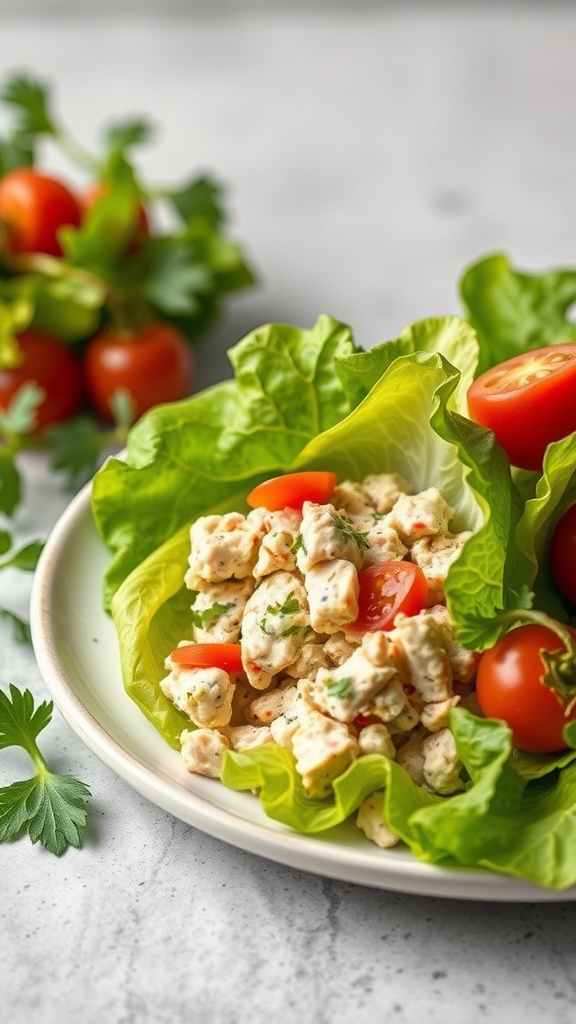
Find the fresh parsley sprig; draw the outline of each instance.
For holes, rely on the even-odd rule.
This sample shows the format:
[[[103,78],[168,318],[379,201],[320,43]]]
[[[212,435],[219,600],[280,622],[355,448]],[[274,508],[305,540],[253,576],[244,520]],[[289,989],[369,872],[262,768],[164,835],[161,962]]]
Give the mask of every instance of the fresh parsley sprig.
[[[0,749],[17,746],[25,750],[34,764],[35,775],[31,778],[0,788],[0,842],[15,840],[27,834],[33,843],[39,842],[49,851],[59,856],[69,847],[80,847],[87,820],[87,805],[91,796],[89,788],[73,776],[54,773],[49,767],[36,742],[38,736],[52,720],[53,703],[44,701],[36,707],[30,690],[22,691],[10,683],[10,694],[0,690]]]

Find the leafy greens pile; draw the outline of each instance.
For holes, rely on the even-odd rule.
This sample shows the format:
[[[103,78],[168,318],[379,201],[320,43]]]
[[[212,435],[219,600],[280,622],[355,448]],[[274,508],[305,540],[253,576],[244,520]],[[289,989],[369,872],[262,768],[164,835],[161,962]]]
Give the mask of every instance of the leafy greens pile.
[[[553,592],[544,557],[555,517],[576,500],[575,436],[549,445],[542,475],[514,472],[490,432],[468,420],[465,393],[482,362],[504,359],[495,322],[506,335],[506,303],[492,302],[491,355],[479,346],[472,307],[481,308],[479,279],[487,267],[471,268],[463,293],[469,297],[469,319],[452,316],[413,323],[398,338],[361,351],[346,325],[322,315],[310,331],[282,324],[260,327],[229,351],[235,377],[181,403],[152,410],[131,430],[126,460],[111,459],[94,477],[93,509],[97,526],[112,555],[105,583],[105,603],[117,624],[125,689],[172,747],[189,721],[165,698],[159,687],[166,654],[190,633],[190,597],[182,583],[189,549],[189,525],[196,516],[216,511],[247,510],[244,497],[257,482],[285,471],[309,468],[331,469],[341,478],[360,479],[370,472],[400,472],[418,489],[438,485],[455,510],[454,529],[472,528],[473,534],[449,572],[445,596],[461,642],[472,650],[489,648],[507,628],[515,611],[534,604],[566,620],[568,615]],[[401,766],[375,754],[359,758],[335,783],[333,797],[321,800],[307,798],[289,752],[270,746],[226,755],[222,782],[235,789],[257,789],[267,814],[301,832],[314,833],[343,822],[369,792],[384,788],[387,822],[417,857],[432,864],[486,867],[560,890],[576,884],[576,749],[552,756],[523,755],[513,747],[508,726],[455,708],[450,721],[468,781],[463,792],[446,799],[417,787]],[[531,316],[547,318],[549,293],[541,287],[532,304]],[[565,730],[572,748],[576,748],[576,728]]]

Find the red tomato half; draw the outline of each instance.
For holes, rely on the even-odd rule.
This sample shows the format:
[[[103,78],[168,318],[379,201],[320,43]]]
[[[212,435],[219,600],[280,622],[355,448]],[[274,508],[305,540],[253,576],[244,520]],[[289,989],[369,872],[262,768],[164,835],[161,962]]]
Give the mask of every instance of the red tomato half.
[[[107,330],[94,337],[89,343],[84,354],[84,375],[87,394],[92,404],[104,417],[112,418],[110,400],[117,391],[126,390],[135,402],[135,419],[139,418],[144,412],[158,404],[180,400],[190,393],[193,380],[193,357],[190,344],[171,324],[155,322],[145,326],[137,332],[125,333]]]
[[[79,226],[81,219],[80,206],[71,191],[60,181],[29,168],[21,168],[8,173],[0,181],[0,222],[5,233],[5,247],[8,252],[19,254],[38,252],[60,257],[62,251],[58,237],[59,230],[63,225]]]
[[[512,730],[516,746],[527,751],[538,753],[554,752],[566,748],[561,732],[566,723],[576,718],[576,707],[567,718],[564,705],[555,691],[541,682],[545,668],[540,655],[541,650],[553,651],[562,648],[562,641],[554,631],[538,624],[529,624],[516,627],[499,639],[495,646],[481,655],[476,678],[476,692],[480,709],[486,717],[504,720]]]
[[[397,614],[415,615],[426,606],[428,591],[428,584],[423,572],[416,564],[406,561],[392,561],[367,567],[358,573],[359,587],[359,611],[358,618],[348,629],[366,632],[391,629]]]
[[[337,482],[337,478],[335,474],[329,471],[302,471],[272,478],[256,486],[247,496],[247,502],[252,508],[263,507],[271,511],[278,511],[288,507],[300,510],[306,500],[320,504],[328,502],[333,495]]]
[[[177,648],[169,655],[174,662],[183,667],[214,667],[219,668],[231,674],[237,674],[243,671],[241,652],[241,645],[229,643],[199,644],[190,643]]]
[[[559,520],[554,529],[552,537],[549,556],[552,573],[556,583],[563,595],[572,603],[576,604],[576,504],[569,508]]]
[[[82,373],[77,359],[71,349],[48,334],[34,330],[28,330],[16,336],[22,357],[21,365],[13,368],[0,369],[0,409],[7,410],[16,392],[26,383],[34,383],[44,390],[45,396],[36,411],[36,430],[68,419],[78,410],[82,397]]]
[[[468,391],[468,405],[471,418],[492,430],[498,442],[506,452],[512,465],[530,470],[541,470],[545,449],[550,442],[561,439],[576,430],[576,342],[550,346],[516,356],[485,372],[474,381]]]

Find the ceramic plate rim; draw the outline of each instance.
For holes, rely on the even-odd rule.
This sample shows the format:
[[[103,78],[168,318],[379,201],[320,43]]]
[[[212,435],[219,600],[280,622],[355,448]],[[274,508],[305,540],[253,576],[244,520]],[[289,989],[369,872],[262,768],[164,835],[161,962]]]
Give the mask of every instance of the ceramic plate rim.
[[[326,842],[323,837],[304,836],[283,828],[263,817],[263,822],[248,820],[242,813],[242,800],[255,800],[246,794],[234,794],[238,799],[238,810],[220,807],[203,788],[207,782],[219,787],[219,783],[203,779],[184,786],[177,779],[167,778],[144,761],[132,747],[104,725],[101,717],[89,710],[79,694],[79,679],[64,663],[58,637],[53,596],[72,538],[79,529],[89,529],[98,537],[91,510],[91,486],[89,482],[71,500],[49,534],[33,578],[30,602],[30,622],[33,646],[39,669],[54,702],[71,728],[93,753],[127,783],[154,804],[203,832],[245,851],[297,869],[347,882],[409,894],[468,900],[519,902],[567,902],[576,900],[576,887],[564,892],[551,891],[504,875],[481,871],[440,868],[417,861],[407,850],[390,857],[391,851],[373,851],[370,844],[359,847]],[[132,714],[143,717],[134,704],[127,716],[118,711],[118,724],[130,725]]]

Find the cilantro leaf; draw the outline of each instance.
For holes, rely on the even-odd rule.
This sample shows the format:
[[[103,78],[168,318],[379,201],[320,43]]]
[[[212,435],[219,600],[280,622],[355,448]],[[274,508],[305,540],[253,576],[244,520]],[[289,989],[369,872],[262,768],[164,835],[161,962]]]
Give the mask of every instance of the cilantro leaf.
[[[10,567],[29,572],[34,572],[40,555],[44,545],[43,541],[35,540],[12,552],[9,557],[0,563],[0,569]]]
[[[0,98],[7,104],[13,108],[18,124],[18,129],[21,134],[30,136],[46,134],[51,135],[56,134],[56,128],[50,108],[48,87],[39,81],[32,78],[25,74],[18,73],[9,78],[0,94]]]
[[[43,547],[43,542],[36,540],[28,543],[17,549],[12,549],[12,537],[6,529],[0,529],[0,556],[6,556],[0,560],[0,569],[11,568],[31,572],[35,570],[39,556]],[[0,618],[7,620],[11,623],[16,641],[23,644],[29,644],[31,640],[30,628],[28,623],[15,613],[6,609],[0,609]]]
[[[198,308],[197,295],[210,290],[212,283],[212,277],[209,266],[195,256],[186,241],[175,238],[162,238],[154,241],[149,248],[149,267],[144,293],[149,302],[157,309],[169,315],[191,314]]]
[[[153,133],[153,126],[151,122],[142,117],[111,123],[106,126],[103,139],[105,149],[108,155],[122,154],[133,146],[149,141]]]
[[[97,424],[87,417],[76,417],[72,420],[50,428],[47,434],[51,450],[51,467],[56,471],[62,472],[69,487],[73,490],[77,490],[90,479],[97,467],[102,449],[101,432]]]
[[[0,617],[10,622],[12,626],[13,634],[15,641],[23,645],[31,645],[31,632],[29,623],[13,612],[7,609],[0,609]]]
[[[0,414],[0,434],[9,435],[21,435],[29,433],[33,430],[36,420],[36,410],[46,396],[44,389],[31,382],[22,385],[14,394],[6,411]]]
[[[110,404],[116,423],[112,430],[102,429],[96,421],[87,416],[77,416],[68,421],[51,427],[45,432],[51,453],[51,467],[55,470],[63,473],[65,481],[72,491],[76,491],[91,478],[105,455],[119,449],[125,442],[126,436],[134,418],[134,403],[129,393],[119,388],[111,397]]]
[[[36,752],[36,746],[35,742],[40,732],[44,730],[51,720],[53,708],[53,703],[44,701],[35,708],[33,696],[29,690],[22,691],[10,683],[10,696],[0,689],[0,750],[12,746],[22,746],[34,760]]]
[[[87,813],[84,806],[90,795],[86,786],[74,777],[50,773],[38,776],[0,788],[0,842],[16,839],[28,832],[32,843],[39,842],[52,853],[60,855],[70,846],[78,848],[81,844],[81,835],[86,823]]]
[[[22,486],[20,474],[14,460],[12,452],[7,448],[0,447],[0,511],[6,515],[11,516],[19,504],[22,492]]]
[[[75,777],[52,772],[41,754],[36,741],[39,734],[51,722],[53,703],[44,701],[35,708],[33,695],[27,690],[21,691],[11,683],[9,695],[0,690],[0,749],[18,745],[27,752],[35,767],[35,775],[31,778],[0,788],[0,842],[14,840],[28,833],[32,843],[39,842],[49,851],[59,856],[70,846],[79,847],[87,819],[86,805],[91,797],[90,789]]]
[[[166,197],[186,224],[190,224],[198,220],[204,221],[215,231],[224,221],[224,207],[222,199],[222,187],[210,178],[204,177],[193,178],[179,189],[172,190],[166,193]]]

